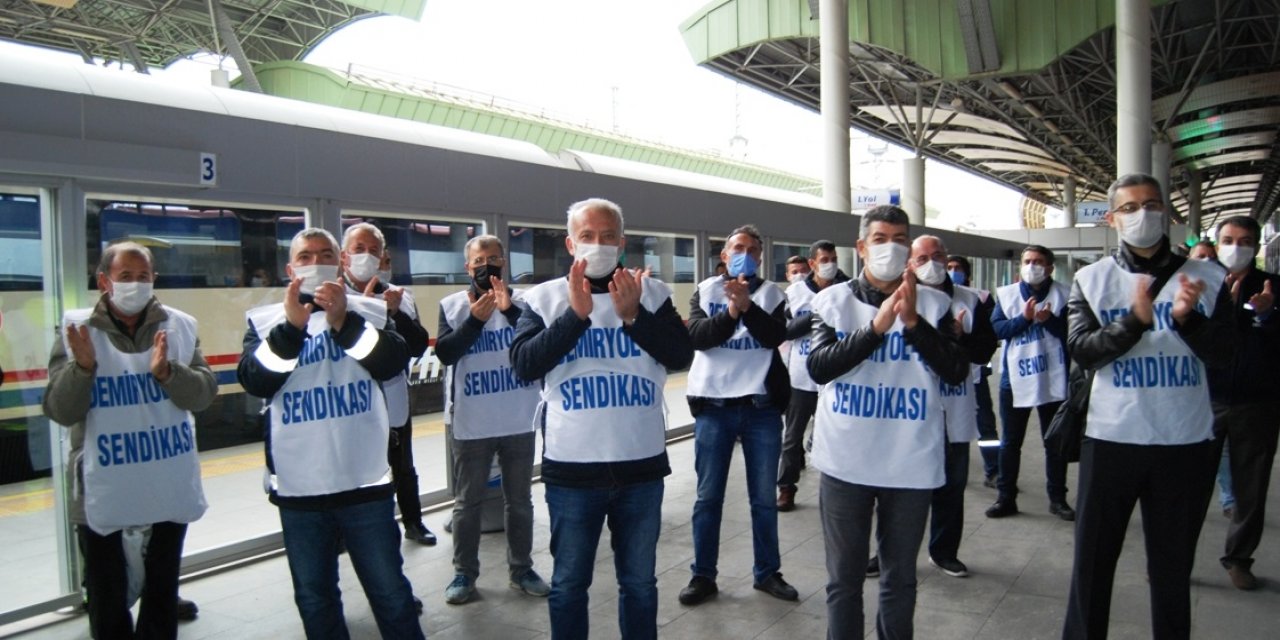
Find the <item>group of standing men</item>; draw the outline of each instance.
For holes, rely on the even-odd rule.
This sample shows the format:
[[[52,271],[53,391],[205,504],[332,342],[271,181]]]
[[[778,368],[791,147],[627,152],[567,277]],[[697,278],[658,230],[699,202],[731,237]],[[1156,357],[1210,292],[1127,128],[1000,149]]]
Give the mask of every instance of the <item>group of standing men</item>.
[[[1120,254],[1081,269],[1070,292],[1052,280],[1053,254],[1041,246],[1024,250],[1019,281],[990,295],[967,286],[969,269],[934,236],[911,238],[907,216],[895,207],[877,207],[863,216],[856,248],[865,266],[855,279],[839,272],[834,244],[820,240],[786,292],[758,275],[764,242],[750,224],[730,232],[721,256],[727,270],[698,284],[686,327],[664,283],[621,266],[623,211],[607,199],[584,200],[568,209],[566,249],[574,258],[567,275],[518,293],[507,287],[502,243],[494,236],[473,237],[464,250],[472,286],[441,301],[437,354],[448,367],[447,408],[457,497],[453,522],[455,578],[444,593],[447,603],[464,604],[476,593],[481,496],[495,455],[503,471],[510,585],[533,596],[548,596],[553,638],[588,637],[588,599],[599,536],[609,525],[619,588],[619,626],[624,638],[657,637],[656,552],[667,463],[664,391],[667,372],[689,366],[688,399],[695,421],[694,561],[680,603],[693,607],[715,595],[722,508],[733,447],[742,442],[752,522],[754,588],[786,601],[799,598],[780,572],[776,513],[793,509],[807,421],[816,418],[811,460],[817,471],[827,567],[828,637],[862,637],[864,576],[880,574],[879,636],[911,637],[916,593],[916,557],[927,530],[930,561],[951,576],[968,575],[958,556],[970,444],[980,433],[979,386],[998,339],[1006,341],[999,407],[1005,428],[991,518],[1017,514],[1018,454],[1033,407],[1045,426],[1065,395],[1068,360],[1094,373],[1081,457],[1079,515],[1066,503],[1065,462],[1047,451],[1050,512],[1077,523],[1076,552],[1064,638],[1105,637],[1115,565],[1133,505],[1142,502],[1157,637],[1189,635],[1189,575],[1223,434],[1228,438],[1238,501],[1223,561],[1237,587],[1253,588],[1250,556],[1257,545],[1276,435],[1272,402],[1256,383],[1262,360],[1276,348],[1271,276],[1254,269],[1258,227],[1233,218],[1218,227],[1221,267],[1174,256],[1160,227],[1165,199],[1153,178],[1125,175],[1111,187],[1109,220],[1123,239]],[[428,337],[408,292],[378,282],[386,245],[375,226],[350,227],[341,246],[323,229],[304,229],[291,242],[284,301],[251,310],[238,376],[247,393],[268,399],[267,490],[279,509],[296,602],[308,637],[347,637],[337,579],[337,553],[346,547],[383,637],[420,638],[419,605],[402,570],[392,494],[400,498],[406,538],[430,545],[435,537],[421,524],[403,379],[408,359],[425,351]],[[186,525],[204,513],[192,416],[216,396],[214,377],[198,348],[196,321],[151,296],[154,267],[144,246],[123,242],[104,249],[97,282],[103,294],[95,309],[68,312],[52,357],[45,409],[56,422],[72,426],[79,528],[94,637],[132,636],[129,550],[145,547],[138,637],[170,637],[176,633],[177,572]],[[534,428],[541,429],[554,573],[548,586],[531,567]],[[873,514],[877,521],[875,555],[870,561]],[[789,339],[788,367],[777,349]]]

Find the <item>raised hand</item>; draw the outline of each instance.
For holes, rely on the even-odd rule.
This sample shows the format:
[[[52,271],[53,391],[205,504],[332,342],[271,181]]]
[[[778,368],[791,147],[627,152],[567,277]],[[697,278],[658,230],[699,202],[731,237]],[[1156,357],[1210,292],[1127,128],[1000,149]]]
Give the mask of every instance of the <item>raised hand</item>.
[[[1178,324],[1182,324],[1186,318],[1195,308],[1201,295],[1205,289],[1205,283],[1200,280],[1193,280],[1185,274],[1179,274],[1179,290],[1175,297],[1171,311],[1171,315]]]
[[[172,372],[168,357],[167,340],[167,333],[162,330],[158,330],[155,335],[150,363],[150,370],[152,374],[159,382],[164,383],[168,381]]]
[[[568,294],[571,308],[580,320],[586,320],[590,315],[593,309],[593,301],[589,280],[584,276],[587,263],[585,259],[576,259],[571,266],[568,277]]]
[[[1038,323],[1043,323],[1049,320],[1053,316],[1052,304],[1050,301],[1046,300],[1043,304],[1037,307],[1034,316],[1034,321]]]
[[[303,278],[294,278],[287,286],[283,303],[287,321],[297,329],[305,329],[311,314],[315,307],[313,303],[302,304],[299,299],[300,291],[303,282]]]
[[[389,287],[384,293],[384,299],[386,303],[388,316],[393,315],[399,311],[404,293],[403,288],[395,287]],[[376,275],[374,279],[376,282]]]
[[[901,283],[898,288],[900,294],[895,311],[907,329],[914,329],[919,319],[916,306],[917,294],[917,277],[913,270],[908,269],[904,273]]]
[[[89,334],[88,328],[85,324],[79,327],[68,324],[65,329],[68,344],[73,358],[79,367],[87,371],[92,371],[96,365],[96,351]]]
[[[1150,325],[1154,323],[1153,299],[1148,290],[1152,280],[1151,276],[1139,276],[1136,280],[1135,291],[1134,289],[1131,311],[1139,320],[1145,324]]]
[[[1259,293],[1251,296],[1249,302],[1256,314],[1264,314],[1271,310],[1274,305],[1275,298],[1271,289],[1270,280],[1264,281],[1263,290]]]
[[[958,311],[954,317],[954,333],[956,337],[960,337],[964,335],[964,326],[963,322],[968,310],[963,308]]]
[[[468,291],[467,295],[471,302],[470,307],[470,314],[482,323],[487,322],[490,318],[496,306],[496,297],[495,292],[491,290],[486,292],[477,298],[473,292]]]
[[[338,282],[326,281],[317,288],[314,295],[315,304],[325,311],[327,323],[336,332],[341,331],[345,321],[347,307],[347,303],[345,286]]]
[[[752,303],[750,296],[749,285],[745,276],[739,274],[738,278],[725,281],[724,285],[726,298],[730,301],[728,312],[732,318],[737,319],[741,314],[749,309]]]
[[[628,323],[635,320],[639,313],[640,299],[642,291],[642,278],[648,277],[644,272],[634,273],[627,269],[619,269],[614,272],[612,280],[609,284],[608,288],[616,312],[623,321]]]
[[[512,303],[510,294],[510,290],[504,280],[497,276],[490,276],[491,290],[494,293],[496,306],[500,312],[505,312],[510,309]]]
[[[901,288],[899,287],[883,301],[873,319],[872,326],[874,332],[878,335],[883,336],[891,329],[897,317],[896,308],[901,296]]]
[[[1034,320],[1035,315],[1037,308],[1037,304],[1033,296],[1025,301],[1023,312],[1023,318],[1029,322]]]

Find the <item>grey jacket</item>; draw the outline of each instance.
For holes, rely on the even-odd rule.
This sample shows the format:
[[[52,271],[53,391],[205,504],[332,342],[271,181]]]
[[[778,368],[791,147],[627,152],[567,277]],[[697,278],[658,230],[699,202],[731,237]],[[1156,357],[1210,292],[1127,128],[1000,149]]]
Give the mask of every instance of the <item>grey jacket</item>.
[[[83,370],[67,352],[60,333],[54,342],[48,367],[49,381],[42,403],[45,416],[70,429],[71,445],[69,470],[74,476],[68,479],[76,489],[82,487],[83,475],[81,459],[85,433],[85,420],[89,410],[95,371]],[[207,408],[217,394],[216,377],[203,357],[198,341],[189,364],[170,360],[171,376],[167,382],[161,384],[177,407],[194,412]],[[132,338],[125,334],[110,316],[105,294],[95,306],[87,324],[107,334],[113,347],[124,353],[140,353],[151,349],[159,325],[169,317],[165,309],[153,296],[144,310],[143,317]],[[74,524],[86,524],[82,490],[75,490],[70,498],[69,517]]]

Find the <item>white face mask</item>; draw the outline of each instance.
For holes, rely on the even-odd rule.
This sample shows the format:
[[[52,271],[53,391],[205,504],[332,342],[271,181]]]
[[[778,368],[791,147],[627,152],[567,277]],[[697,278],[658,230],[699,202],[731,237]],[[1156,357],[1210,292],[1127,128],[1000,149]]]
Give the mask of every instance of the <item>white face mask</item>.
[[[152,297],[153,284],[149,282],[118,282],[112,281],[112,290],[110,296],[111,303],[123,314],[127,316],[132,316],[142,311]]]
[[[1227,245],[1219,244],[1217,248],[1217,258],[1219,262],[1231,272],[1237,272],[1244,269],[1253,262],[1255,256],[1253,247],[1246,247],[1239,245]]]
[[[838,264],[834,262],[827,263],[819,263],[817,270],[818,277],[825,281],[832,281],[838,273]]]
[[[338,281],[338,265],[325,265],[313,264],[304,266],[296,266],[292,268],[295,280],[300,277],[303,281],[299,292],[311,296],[319,286],[327,281]]]
[[[1139,248],[1147,248],[1157,245],[1164,233],[1163,226],[1164,212],[1143,209],[1129,214],[1114,214],[1120,216],[1120,226],[1119,233],[1121,240],[1132,247]]]
[[[376,274],[380,283],[391,285],[393,275],[391,271],[385,271],[379,270]]]
[[[1035,286],[1041,284],[1044,280],[1046,276],[1046,271],[1043,266],[1036,264],[1022,264],[1020,271],[1020,276],[1023,281],[1030,285]]]
[[[590,278],[601,278],[613,272],[618,264],[619,247],[611,245],[590,244],[574,242],[574,258],[587,260],[585,275]]]
[[[893,281],[900,277],[905,269],[910,250],[907,246],[894,242],[887,242],[882,244],[866,245],[867,262],[866,267],[871,276],[881,281]]]
[[[793,283],[802,282],[807,278],[807,274],[803,273],[794,273],[789,277],[789,282]]]
[[[348,270],[352,278],[358,282],[368,282],[377,274],[377,270],[382,259],[369,253],[360,253],[358,254],[348,254],[349,262]]]
[[[931,259],[928,263],[915,267],[914,271],[920,282],[929,286],[936,286],[942,284],[947,277],[947,272],[944,264]]]

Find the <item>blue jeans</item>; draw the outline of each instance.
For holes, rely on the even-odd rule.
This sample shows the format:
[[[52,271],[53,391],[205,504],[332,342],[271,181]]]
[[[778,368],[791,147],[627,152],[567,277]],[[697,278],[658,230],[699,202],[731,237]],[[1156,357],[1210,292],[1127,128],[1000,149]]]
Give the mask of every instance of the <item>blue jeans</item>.
[[[692,515],[692,527],[695,554],[692,575],[716,579],[723,505],[728,474],[735,441],[742,442],[751,515],[754,556],[753,572],[756,583],[761,583],[780,569],[775,488],[781,447],[782,420],[778,409],[750,404],[718,406],[708,402],[698,414],[695,423],[695,467],[697,475],[697,496]]]
[[[393,499],[389,496],[373,501],[319,511],[279,508],[286,553],[292,578],[296,603],[307,638],[345,640],[349,637],[343,614],[338,572],[339,539],[345,542],[353,567],[364,590],[382,638],[421,639],[424,635],[419,624],[410,583],[403,574],[400,550],[400,532],[395,520]]]
[[[879,610],[876,619],[877,637],[883,639],[910,639],[913,634],[913,619],[917,591],[916,560],[923,537],[933,491],[926,489],[895,489],[852,484],[822,473],[819,486],[820,515],[823,529],[828,577],[827,593],[828,639],[837,640],[864,637],[863,590],[866,578],[873,511],[877,519],[876,533],[880,570]]]
[[[551,530],[550,549],[554,562],[551,590],[548,601],[552,638],[556,640],[588,639],[588,590],[592,582],[596,551],[603,525],[607,522],[610,529],[616,576],[619,586],[619,628],[623,639],[653,639],[657,637],[658,590],[655,573],[656,547],[659,536],[664,485],[662,479],[614,488],[575,488],[552,484],[545,485],[545,498],[548,506]]]
[[[1229,443],[1224,441],[1222,453],[1216,476],[1216,481],[1219,488],[1219,498],[1221,506],[1223,510],[1234,507],[1236,501],[1232,488],[1232,476],[1231,476]]]

